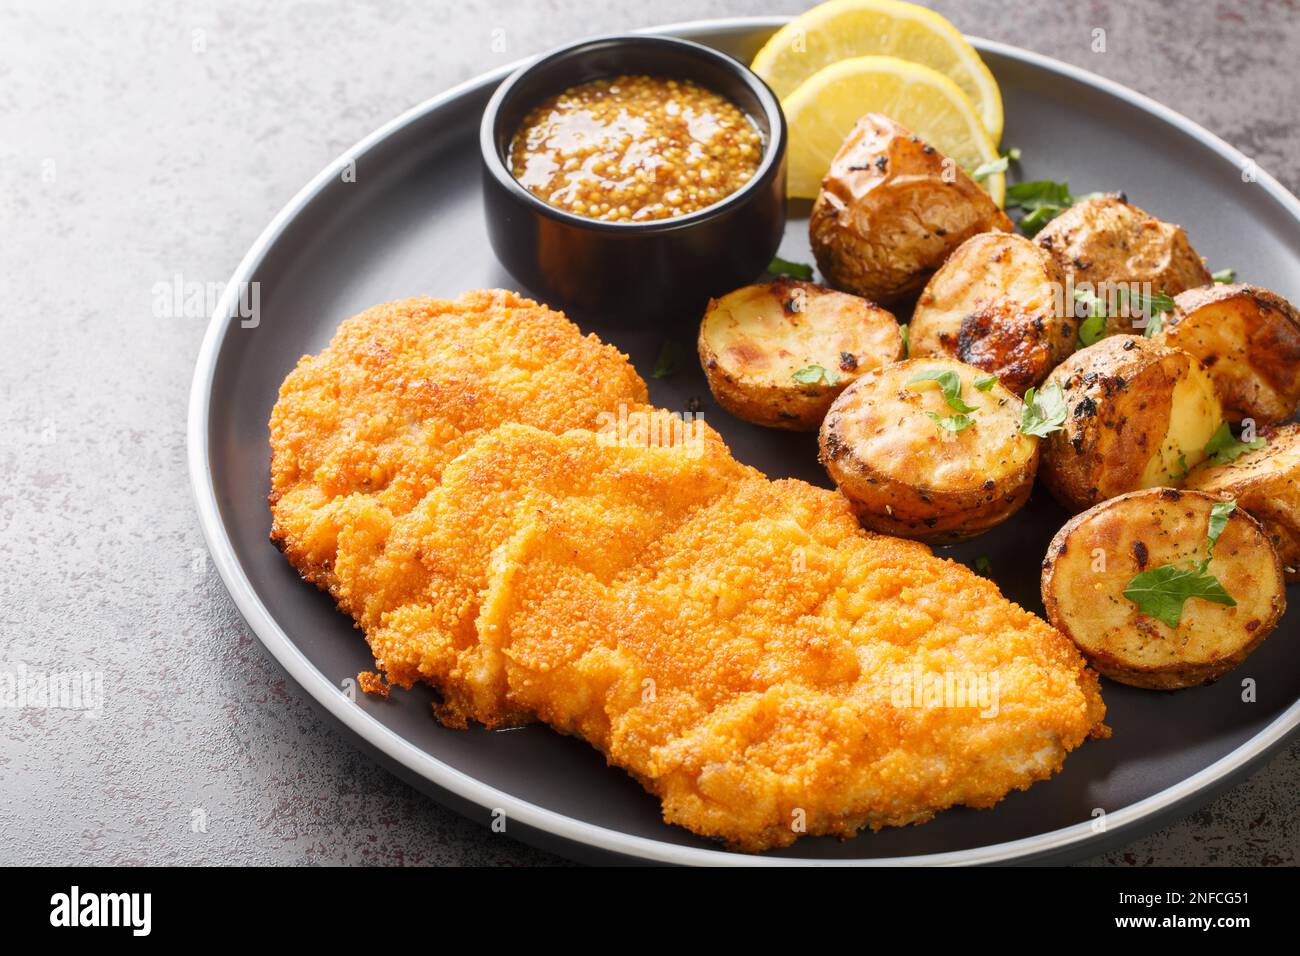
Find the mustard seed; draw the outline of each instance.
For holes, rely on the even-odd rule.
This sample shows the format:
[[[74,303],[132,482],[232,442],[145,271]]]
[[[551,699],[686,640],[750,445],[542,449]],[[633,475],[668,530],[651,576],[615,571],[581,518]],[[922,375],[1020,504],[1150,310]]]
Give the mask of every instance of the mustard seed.
[[[752,122],[733,102],[691,81],[640,75],[628,75],[586,82],[546,100],[530,111],[513,137],[510,150],[511,169],[518,182],[555,208],[608,221],[643,221],[680,216],[703,209],[740,188],[753,177],[762,156],[762,137]]]

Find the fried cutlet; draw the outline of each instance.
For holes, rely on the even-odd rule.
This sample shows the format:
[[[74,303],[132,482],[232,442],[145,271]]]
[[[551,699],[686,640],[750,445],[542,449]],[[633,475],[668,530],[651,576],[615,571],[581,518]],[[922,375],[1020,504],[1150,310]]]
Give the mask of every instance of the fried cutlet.
[[[1068,640],[1041,620],[1002,598],[992,583],[916,543],[862,532],[841,495],[796,481],[773,482],[735,460],[715,433],[705,427],[671,444],[609,427],[609,408],[642,394],[634,372],[604,398],[594,387],[583,395],[590,423],[566,432],[557,420],[574,405],[556,395],[538,400],[553,412],[542,425],[485,423],[448,433],[451,449],[435,449],[436,429],[414,445],[390,447],[382,465],[406,483],[394,505],[383,483],[323,493],[283,437],[310,432],[323,460],[351,461],[354,435],[344,424],[363,418],[423,421],[395,376],[379,376],[380,395],[360,376],[319,424],[299,396],[330,395],[330,370],[354,368],[330,347],[313,390],[286,387],[272,422],[279,475],[294,475],[295,506],[273,496],[277,528],[316,528],[309,506],[327,508],[325,546],[285,549],[296,566],[303,555],[329,555],[299,569],[320,577],[365,630],[379,667],[393,684],[429,682],[443,695],[437,714],[445,723],[499,726],[537,719],[589,741],[661,799],[665,819],[744,851],[787,845],[804,833],[849,836],[859,828],[921,822],[951,804],[985,806],[1058,770],[1067,752],[1105,727],[1097,680]],[[436,335],[427,346],[413,339],[408,362],[439,392],[441,354],[463,354]],[[367,355],[365,324],[353,320],[346,355]],[[513,368],[516,359],[492,346],[480,355]]]
[[[530,716],[588,740],[662,799],[665,819],[747,851],[787,845],[803,832],[849,836],[859,828],[921,822],[951,804],[985,806],[1058,770],[1066,754],[1099,728],[1103,710],[1096,680],[1070,642],[1040,619],[1001,598],[994,584],[919,544],[863,532],[841,495],[797,481],[771,482],[733,459],[719,440],[707,436],[698,455],[686,444],[668,449],[611,443],[586,430],[556,435],[508,424],[489,433],[447,468],[439,487],[393,527],[382,562],[339,560],[340,588],[361,590],[372,603],[363,620],[380,667],[399,683],[428,678],[444,692],[443,720],[498,725]]]
[[[375,306],[345,321],[321,355],[303,357],[285,380],[271,418],[273,540],[305,578],[328,590],[339,536],[356,532],[360,514],[375,522],[404,514],[438,483],[444,466],[486,431],[504,422],[521,422],[552,431],[596,426],[598,413],[646,402],[646,385],[621,352],[580,331],[561,314],[509,291],[471,291],[455,300],[415,298]]]

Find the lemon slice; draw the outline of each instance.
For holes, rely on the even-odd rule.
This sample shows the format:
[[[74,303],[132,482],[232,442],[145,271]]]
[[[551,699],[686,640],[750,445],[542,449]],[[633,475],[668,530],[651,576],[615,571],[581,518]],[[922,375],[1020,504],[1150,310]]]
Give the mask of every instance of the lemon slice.
[[[829,0],[798,16],[772,36],[756,56],[751,67],[783,100],[816,72],[840,60],[867,55],[890,55],[931,67],[954,81],[970,98],[995,144],[1001,140],[1003,113],[1001,95],[995,79],[974,48],[948,20],[929,9],[899,0]]]
[[[970,173],[983,164],[998,159],[997,148],[968,97],[949,78],[928,67],[891,57],[869,56],[840,61],[817,72],[795,90],[783,103],[789,129],[787,196],[814,199],[833,158],[859,118],[870,112],[882,113],[908,129]],[[1005,177],[1001,172],[985,177],[981,183],[1000,207],[1004,203]]]

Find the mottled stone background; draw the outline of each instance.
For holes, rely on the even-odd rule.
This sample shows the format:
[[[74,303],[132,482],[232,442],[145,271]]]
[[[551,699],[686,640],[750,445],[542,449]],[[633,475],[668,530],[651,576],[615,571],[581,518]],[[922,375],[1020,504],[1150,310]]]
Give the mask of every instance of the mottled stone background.
[[[0,609],[0,658],[47,671],[74,668],[104,672],[107,703],[98,720],[58,710],[0,711],[0,863],[337,863],[540,864],[557,860],[463,820],[379,770],[318,718],[245,627],[208,562],[193,512],[185,466],[185,413],[192,368],[206,320],[153,317],[151,289],[175,275],[222,283],[277,209],[326,163],[384,121],[452,84],[519,56],[589,33],[693,18],[799,11],[802,0],[463,2],[106,3],[11,0],[0,6]],[[975,2],[937,3],[962,29],[1062,58],[1134,87],[1198,121],[1256,159],[1295,192],[1300,184],[1300,11],[1295,3]],[[1294,744],[1248,781],[1183,821],[1095,863],[1284,864],[1297,862],[1300,744]],[[1088,44],[1094,27],[1108,29],[1109,53],[1093,54]],[[509,49],[493,53],[490,37],[500,28]]]

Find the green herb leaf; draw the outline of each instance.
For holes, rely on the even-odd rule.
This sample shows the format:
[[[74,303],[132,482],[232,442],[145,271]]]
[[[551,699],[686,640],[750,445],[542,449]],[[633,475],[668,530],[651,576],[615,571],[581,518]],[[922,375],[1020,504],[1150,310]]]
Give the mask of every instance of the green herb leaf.
[[[970,174],[971,178],[980,182],[992,175],[1004,172],[1008,169],[1010,162],[1018,162],[1022,153],[1019,148],[1012,147],[998,158],[986,162],[975,168]]]
[[[1188,598],[1197,597],[1227,606],[1236,606],[1236,602],[1226,591],[1217,577],[1208,573],[1215,546],[1237,506],[1235,501],[1225,501],[1212,504],[1207,531],[1207,556],[1198,563],[1183,567],[1167,564],[1136,575],[1123,593],[1143,613],[1156,618],[1174,629],[1178,626],[1185,603]]]
[[[1020,431],[1025,434],[1045,437],[1051,433],[1062,429],[1068,414],[1068,410],[1062,389],[1059,383],[1051,382],[1040,391],[1030,387],[1024,397],[1024,406]]]
[[[1212,507],[1208,528],[1208,539],[1209,551],[1212,552],[1228,521],[1230,516],[1236,508],[1236,500],[1215,503]]]
[[[974,566],[977,573],[987,577],[990,576],[991,568],[991,560],[985,555],[980,555],[975,560]]]
[[[1009,165],[1007,157],[1003,156],[996,159],[985,162],[979,166],[970,173],[971,178],[978,182],[981,182],[993,174],[1005,172]]]
[[[948,417],[942,417],[933,412],[928,411],[924,413],[942,428],[951,432],[958,432],[974,424],[974,419],[968,415],[959,413]]]
[[[1236,270],[1231,268],[1227,268],[1212,273],[1212,279],[1215,284],[1229,284],[1235,281],[1236,275]]]
[[[900,324],[900,329],[902,338],[903,350],[903,358],[907,358],[910,348],[910,328],[908,324]]]
[[[1078,336],[1079,342],[1082,347],[1087,347],[1099,341],[1105,337],[1106,317],[1102,315],[1090,315],[1080,324]]]
[[[1074,300],[1085,305],[1088,315],[1080,325],[1078,336],[1080,345],[1084,347],[1090,346],[1104,337],[1106,322],[1105,302],[1090,290],[1076,289],[1073,294]]]
[[[1264,447],[1267,443],[1264,438],[1258,438],[1248,442],[1241,442],[1233,436],[1228,423],[1223,422],[1204,447],[1204,451],[1213,465],[1225,464],[1233,461],[1250,451]]]
[[[1144,336],[1150,338],[1159,333],[1163,326],[1162,314],[1173,311],[1176,305],[1172,297],[1162,293],[1150,296],[1131,292],[1127,289],[1121,287],[1118,291],[1118,299],[1136,309],[1146,320]]]
[[[807,281],[813,279],[813,267],[808,264],[789,261],[777,256],[772,259],[766,270],[768,274],[789,276]]]
[[[659,352],[652,374],[654,379],[662,379],[673,375],[677,369],[677,346],[671,341],[664,341]]]
[[[1026,214],[1018,224],[1024,233],[1031,236],[1035,235],[1050,221],[1074,203],[1075,199],[1070,195],[1068,183],[1044,180],[1013,184],[1007,190],[1005,204],[1007,208],[1021,208]]]
[[[976,407],[966,404],[961,397],[962,384],[958,374],[950,370],[920,373],[909,380],[904,384],[910,386],[914,384],[929,381],[936,381],[941,389],[945,400],[950,408],[959,413],[967,413],[976,411]]]
[[[1133,304],[1142,314],[1154,316],[1173,311],[1176,305],[1173,298],[1163,293],[1147,296],[1141,293],[1131,293],[1126,289],[1120,288],[1119,294]]]
[[[839,379],[838,372],[813,363],[792,373],[792,380],[802,384],[814,384],[823,380],[829,385],[835,385]]]
[[[1216,577],[1207,573],[1204,564],[1183,569],[1172,565],[1165,565],[1137,574],[1123,592],[1124,596],[1136,605],[1139,611],[1161,621],[1173,629],[1179,624],[1185,603],[1189,598],[1195,597],[1227,606],[1235,606],[1236,602],[1226,591]]]
[[[982,392],[987,392],[999,381],[999,377],[996,373],[984,376],[978,377],[973,381],[974,388]]]
[[[1068,207],[1042,206],[1037,208],[1019,220],[1017,225],[1026,235],[1031,237],[1035,236],[1053,219]]]
[[[1105,315],[1105,302],[1091,290],[1083,289],[1075,289],[1073,293],[1073,300],[1084,304],[1089,317],[1101,315]]]
[[[1007,188],[1005,204],[1007,207],[1020,208],[1030,211],[1046,206],[1066,207],[1073,204],[1074,200],[1069,191],[1068,183],[1048,180],[1038,180],[1015,184]]]

